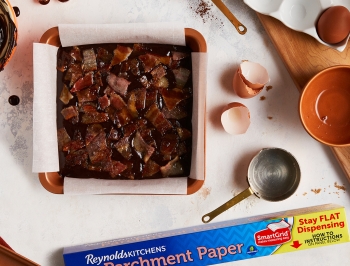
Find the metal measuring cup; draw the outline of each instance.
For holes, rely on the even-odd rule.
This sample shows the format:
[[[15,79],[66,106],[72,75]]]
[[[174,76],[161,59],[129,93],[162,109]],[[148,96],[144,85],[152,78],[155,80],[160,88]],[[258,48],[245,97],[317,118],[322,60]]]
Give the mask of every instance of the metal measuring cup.
[[[278,148],[264,148],[255,155],[251,161],[248,168],[248,178],[249,187],[245,190],[236,196],[213,211],[203,216],[202,219],[203,223],[207,223],[220,214],[246,198],[254,194],[258,197],[268,201],[280,201],[288,198],[295,192],[300,182],[300,178],[301,174],[299,165],[293,155],[285,150]]]

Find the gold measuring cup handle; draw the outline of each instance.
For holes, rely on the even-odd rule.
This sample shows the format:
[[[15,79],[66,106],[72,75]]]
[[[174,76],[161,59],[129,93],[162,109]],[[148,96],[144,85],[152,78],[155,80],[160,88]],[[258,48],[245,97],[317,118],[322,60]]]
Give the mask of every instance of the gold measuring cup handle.
[[[238,32],[238,33],[242,35],[246,33],[247,32],[247,28],[236,18],[226,6],[221,0],[211,0],[230,21],[234,26]]]
[[[233,17],[232,20],[230,18],[231,24],[232,22],[234,26],[239,34],[243,35],[247,32],[247,28],[240,22],[235,18],[234,19],[236,20],[233,20]]]
[[[207,223],[214,219],[217,216],[227,210],[241,201],[252,195],[254,193],[250,187],[248,187],[248,188],[236,196],[219,207],[213,211],[207,214],[202,217],[202,221],[203,223]]]

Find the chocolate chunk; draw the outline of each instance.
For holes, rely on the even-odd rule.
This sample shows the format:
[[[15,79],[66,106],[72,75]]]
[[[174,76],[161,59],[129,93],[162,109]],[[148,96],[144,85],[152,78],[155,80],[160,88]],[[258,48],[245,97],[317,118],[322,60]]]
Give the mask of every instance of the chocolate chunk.
[[[192,144],[192,85],[190,81],[191,75],[191,52],[187,47],[168,45],[142,44],[96,44],[80,46],[59,48],[57,62],[57,84],[58,88],[57,105],[57,121],[60,164],[60,175],[81,178],[127,179],[131,180],[135,179],[158,178],[180,176],[188,176],[190,171]]]

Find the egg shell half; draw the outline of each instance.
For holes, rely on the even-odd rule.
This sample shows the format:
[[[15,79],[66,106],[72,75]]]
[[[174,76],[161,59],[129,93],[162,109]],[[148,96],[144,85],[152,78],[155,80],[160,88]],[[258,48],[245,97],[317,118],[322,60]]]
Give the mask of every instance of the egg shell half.
[[[255,96],[260,93],[263,88],[264,87],[262,87],[258,89],[253,89],[246,84],[241,74],[240,68],[238,68],[234,76],[233,83],[233,88],[235,92],[237,95],[238,96],[242,98],[251,98]]]
[[[233,88],[235,92],[239,97],[244,98],[250,98],[255,96],[261,92],[265,85],[270,80],[267,71],[264,67],[257,63],[246,61],[241,63],[234,76],[233,83]]]
[[[248,108],[244,105],[238,102],[232,102],[224,107],[221,117],[221,122],[226,132],[233,135],[244,134],[248,129],[250,125],[250,113]]]
[[[248,61],[245,61],[240,64],[241,73],[245,83],[251,88],[254,89],[262,89],[267,82],[269,82],[269,76],[267,70],[261,65],[260,64]]]

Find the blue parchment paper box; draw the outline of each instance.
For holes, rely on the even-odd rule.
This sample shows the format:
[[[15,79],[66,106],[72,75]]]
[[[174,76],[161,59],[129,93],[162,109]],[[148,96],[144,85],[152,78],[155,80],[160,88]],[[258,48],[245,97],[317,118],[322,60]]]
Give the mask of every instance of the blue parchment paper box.
[[[349,237],[345,208],[332,204],[318,206],[229,221],[204,225],[176,230],[120,239],[97,243],[64,248],[64,255],[65,266],[84,266],[88,265],[101,266],[155,266],[178,265],[208,265],[272,255],[288,252],[347,242],[349,241]]]

